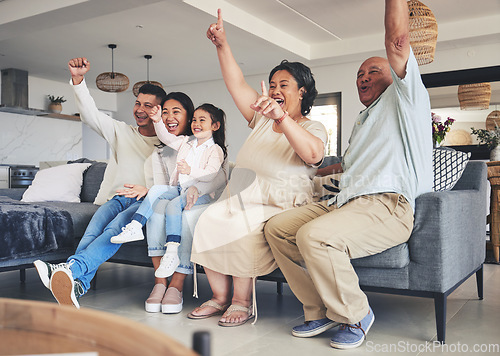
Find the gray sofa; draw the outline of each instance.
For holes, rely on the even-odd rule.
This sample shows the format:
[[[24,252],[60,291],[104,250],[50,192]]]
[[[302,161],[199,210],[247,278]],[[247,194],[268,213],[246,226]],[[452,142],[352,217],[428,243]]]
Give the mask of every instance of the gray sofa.
[[[75,250],[77,245],[84,233],[86,228],[98,206],[93,204],[96,195],[101,184],[107,163],[90,161],[85,159],[81,159],[73,162],[77,163],[90,162],[93,164],[84,172],[82,188],[80,196],[81,203],[63,202],[47,202],[27,203],[32,207],[39,207],[63,211],[70,214],[72,229],[64,242],[58,241],[59,245],[44,252],[40,253],[35,252],[16,256],[0,258],[0,271],[21,270],[21,281],[25,281],[25,269],[33,267],[33,262],[38,259],[53,263],[64,262]],[[113,258],[114,262],[130,263],[142,265],[152,265],[150,260],[147,255],[146,241],[141,241],[124,245]],[[19,188],[11,189],[0,189],[0,209],[10,199],[17,201],[21,199],[25,189]],[[20,209],[25,208],[21,204]]]
[[[435,306],[438,341],[445,342],[446,297],[472,275],[476,274],[479,298],[482,299],[482,273],[485,254],[487,186],[487,170],[485,162],[469,161],[458,183],[451,190],[423,194],[417,198],[414,228],[409,241],[376,255],[353,260],[353,264],[358,275],[361,287],[367,291],[433,298]],[[85,201],[81,203],[42,203],[48,205],[56,205],[70,212],[74,225],[74,244],[73,248],[59,249],[44,254],[20,259],[0,261],[0,270],[24,269],[32,266],[32,262],[39,258],[55,262],[64,260],[73,252],[76,245],[97,206]],[[146,266],[152,266],[151,261],[147,254],[146,241],[124,244],[110,261]],[[187,224],[183,228],[183,233],[190,233],[199,216],[206,206],[195,206],[184,220]],[[270,274],[259,279],[278,281],[278,293],[285,280],[280,271],[276,270]],[[0,190],[0,196],[6,195],[18,200],[23,195],[20,190]],[[97,174],[84,176],[84,188],[92,179],[92,184],[100,183]],[[334,159],[327,164],[335,163]]]

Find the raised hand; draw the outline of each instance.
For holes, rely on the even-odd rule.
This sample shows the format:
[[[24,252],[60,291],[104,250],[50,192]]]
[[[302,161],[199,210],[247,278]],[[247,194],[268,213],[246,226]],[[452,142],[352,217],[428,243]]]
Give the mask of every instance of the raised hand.
[[[207,31],[207,38],[212,41],[213,44],[217,47],[221,47],[226,41],[226,37],[225,32],[223,26],[223,22],[221,9],[218,9],[218,18],[217,23],[214,23],[210,25]]]
[[[161,112],[162,114],[162,107],[159,105],[152,107],[150,114],[150,119],[156,123],[160,122],[162,119]]]
[[[79,57],[81,58],[77,58],[71,59],[68,63],[69,70],[73,80],[73,84],[80,84],[83,79],[85,74],[89,71],[90,67],[90,62],[84,57]]]
[[[283,109],[280,106],[275,100],[268,96],[268,91],[266,85],[263,80],[261,83],[262,96],[261,94],[254,103],[250,105],[250,108],[255,111],[270,119],[277,120],[283,117],[284,113]]]
[[[191,172],[191,168],[188,164],[188,163],[183,159],[177,162],[177,169],[179,173],[189,175]]]

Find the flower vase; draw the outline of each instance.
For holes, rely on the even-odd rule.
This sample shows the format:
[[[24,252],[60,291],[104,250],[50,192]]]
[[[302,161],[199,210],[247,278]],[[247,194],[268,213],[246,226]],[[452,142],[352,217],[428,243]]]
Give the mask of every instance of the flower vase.
[[[490,161],[500,161],[500,145],[495,147],[490,151]]]
[[[436,140],[433,140],[433,148],[436,149],[440,147],[441,145],[441,143]]]

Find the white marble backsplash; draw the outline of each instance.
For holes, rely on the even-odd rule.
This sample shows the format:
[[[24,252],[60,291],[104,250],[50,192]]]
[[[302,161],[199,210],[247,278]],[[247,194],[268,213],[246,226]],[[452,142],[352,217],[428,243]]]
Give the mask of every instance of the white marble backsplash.
[[[82,123],[78,121],[74,121],[35,116],[8,113],[0,112],[0,164],[12,164],[33,165],[38,166],[40,161],[55,161],[62,160],[66,161],[82,157]]]

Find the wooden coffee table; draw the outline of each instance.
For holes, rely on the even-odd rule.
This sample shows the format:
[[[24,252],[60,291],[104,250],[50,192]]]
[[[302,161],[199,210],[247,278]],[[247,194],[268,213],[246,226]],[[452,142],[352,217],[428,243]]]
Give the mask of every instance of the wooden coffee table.
[[[88,353],[103,356],[142,355],[163,355],[196,356],[195,352],[161,332],[134,321],[108,313],[84,308],[79,310],[69,306],[60,306],[56,303],[0,298],[0,355],[7,355],[59,353]]]

